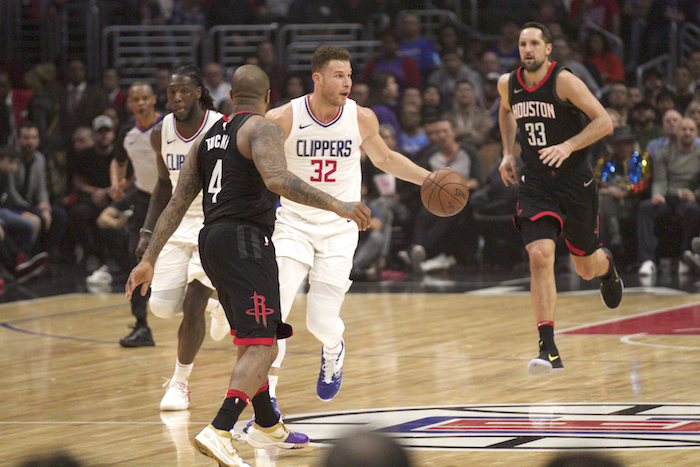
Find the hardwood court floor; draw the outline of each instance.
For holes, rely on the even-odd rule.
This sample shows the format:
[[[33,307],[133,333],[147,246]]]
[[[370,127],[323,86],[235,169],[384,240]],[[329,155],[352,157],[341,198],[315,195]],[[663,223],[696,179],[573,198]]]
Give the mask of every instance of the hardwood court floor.
[[[535,377],[527,375],[527,361],[536,354],[537,339],[528,293],[511,294],[453,293],[352,293],[347,296],[342,314],[346,325],[346,353],[343,388],[331,403],[320,402],[315,395],[320,346],[304,327],[305,297],[299,295],[289,321],[295,328],[278,387],[279,406],[291,421],[303,414],[411,407],[470,405],[601,403],[655,404],[700,402],[700,349],[695,328],[686,333],[636,334],[624,340],[620,334],[561,334],[556,338],[567,370],[549,376]],[[229,339],[216,343],[207,336],[190,379],[192,404],[186,413],[159,413],[158,405],[163,393],[162,382],[173,373],[178,319],[165,320],[149,317],[157,344],[156,348],[122,349],[117,344],[131,319],[128,305],[122,294],[74,294],[17,301],[0,305],[0,346],[5,357],[0,375],[0,425],[1,465],[14,466],[30,454],[65,448],[90,466],[216,466],[213,461],[194,451],[192,438],[213,418],[224,395],[235,354]],[[682,292],[658,295],[653,289],[630,290],[619,309],[607,310],[597,294],[577,293],[561,294],[558,301],[557,329],[564,330],[700,302],[700,294]],[[417,466],[541,466],[555,454],[551,451],[445,450],[430,448],[411,451]],[[700,455],[699,449],[621,450],[609,451],[629,467],[696,466]],[[317,466],[326,448],[315,445],[296,451],[258,451],[239,443],[242,458],[256,467]],[[341,428],[306,425],[309,430],[329,438]],[[690,308],[690,316],[700,320],[700,308]],[[252,412],[248,407],[240,420],[247,421]]]

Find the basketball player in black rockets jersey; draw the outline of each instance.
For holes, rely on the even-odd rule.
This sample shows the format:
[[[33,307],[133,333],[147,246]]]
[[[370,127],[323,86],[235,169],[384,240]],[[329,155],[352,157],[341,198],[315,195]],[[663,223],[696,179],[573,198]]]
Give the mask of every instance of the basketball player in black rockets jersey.
[[[519,53],[523,65],[511,73],[501,76],[497,84],[501,99],[499,121],[503,145],[503,159],[499,168],[504,184],[519,183],[518,205],[515,223],[523,238],[529,256],[531,279],[531,297],[539,333],[539,355],[528,363],[528,372],[534,375],[563,369],[562,361],[554,341],[554,318],[557,293],[554,272],[556,240],[562,232],[577,273],[585,280],[600,277],[602,298],[608,307],[614,308],[621,304],[623,285],[617,273],[610,250],[601,247],[598,238],[598,210],[596,181],[585,148],[613,131],[612,122],[604,108],[583,82],[569,71],[548,59],[552,46],[551,34],[543,24],[531,22],[524,25],[519,35]],[[519,175],[513,153],[517,129],[519,133],[524,166]]]
[[[132,271],[127,282],[127,297],[141,283],[146,291],[153,277],[153,267],[163,246],[176,229],[196,195],[203,189],[204,226],[199,235],[199,245],[203,268],[216,289],[234,334],[234,342],[238,347],[238,360],[233,369],[225,399],[216,417],[194,440],[200,452],[215,459],[220,465],[246,467],[232,444],[232,429],[244,408],[252,401],[256,419],[247,432],[246,441],[255,448],[274,446],[290,449],[305,447],[310,440],[305,434],[289,432],[273,409],[268,391],[267,373],[277,354],[277,340],[291,336],[291,327],[281,321],[278,273],[272,236],[278,194],[294,201],[334,212],[339,216],[356,222],[360,230],[367,230],[371,216],[369,208],[361,202],[343,202],[309,185],[287,170],[283,146],[284,132],[280,125],[263,117],[270,98],[269,79],[262,69],[246,64],[233,73],[231,96],[234,111],[229,118],[222,118],[205,134],[197,138],[186,158],[174,193],[155,226],[150,243],[139,264]]]

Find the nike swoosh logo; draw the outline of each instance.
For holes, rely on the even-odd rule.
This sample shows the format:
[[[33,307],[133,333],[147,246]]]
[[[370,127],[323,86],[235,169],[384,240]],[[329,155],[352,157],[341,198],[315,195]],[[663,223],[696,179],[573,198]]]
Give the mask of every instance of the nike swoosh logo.
[[[587,187],[593,182],[594,178],[592,178],[592,179],[585,183],[584,182],[584,187]]]
[[[175,139],[169,141],[167,141],[166,144],[171,144],[177,140]]]
[[[519,89],[514,89],[514,93],[516,94],[524,90],[524,88],[517,88]]]
[[[550,362],[552,362],[558,359],[559,357],[558,355],[552,356],[550,353],[548,356]]]
[[[300,125],[299,124],[299,129],[304,129],[314,124],[309,124],[304,126]]]

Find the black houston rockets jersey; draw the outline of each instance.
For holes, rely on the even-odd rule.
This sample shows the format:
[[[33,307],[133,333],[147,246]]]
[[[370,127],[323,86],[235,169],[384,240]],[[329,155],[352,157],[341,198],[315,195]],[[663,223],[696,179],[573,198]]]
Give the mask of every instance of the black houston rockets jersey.
[[[584,126],[584,114],[571,103],[562,101],[556,94],[556,80],[558,73],[565,69],[553,61],[547,74],[542,81],[533,87],[528,87],[522,76],[523,66],[511,72],[509,83],[509,98],[511,108],[519,129],[523,160],[527,166],[539,171],[564,170],[578,165],[586,161],[586,150],[581,150],[576,151],[569,156],[558,170],[545,165],[540,161],[538,150],[562,143],[580,132]]]
[[[270,227],[274,224],[277,196],[268,190],[253,161],[244,157],[240,152],[236,143],[237,132],[246,120],[255,114],[248,112],[238,112],[230,122],[225,118],[220,119],[205,135],[198,149],[198,167],[202,175],[203,207],[206,226],[220,219],[233,219],[248,220]]]

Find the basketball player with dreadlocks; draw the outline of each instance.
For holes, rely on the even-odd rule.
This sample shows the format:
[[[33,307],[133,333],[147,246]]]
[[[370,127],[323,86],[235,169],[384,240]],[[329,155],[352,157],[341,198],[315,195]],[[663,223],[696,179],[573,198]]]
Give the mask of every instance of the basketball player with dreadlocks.
[[[212,309],[212,327],[217,327],[217,320],[228,326],[224,312],[217,300],[210,299],[214,289],[201,264],[198,247],[198,236],[204,222],[201,192],[191,205],[179,227],[160,253],[151,286],[150,308],[154,315],[163,318],[169,318],[181,311],[184,315],[179,329],[176,367],[172,378],[166,383],[167,391],[160,404],[161,410],[186,410],[189,405],[189,394],[187,382],[193,366],[194,359],[203,341],[206,332],[205,309]],[[156,154],[158,179],[152,193],[144,225],[141,231],[136,253],[139,261],[146,249],[159,216],[169,202],[179,177],[181,167],[195,139],[206,132],[223,116],[215,111],[212,100],[204,86],[200,70],[193,66],[184,66],[175,69],[172,74],[166,92],[171,111],[152,129],[151,144]],[[217,311],[221,317],[216,319]]]
[[[563,233],[577,274],[587,281],[597,277],[601,280],[600,292],[605,303],[610,308],[618,307],[622,299],[623,285],[617,273],[610,250],[599,247],[597,215],[598,210],[595,178],[585,148],[613,131],[612,122],[604,108],[583,82],[566,69],[548,59],[552,49],[551,34],[544,25],[532,22],[524,24],[519,37],[519,52],[523,65],[511,73],[505,74],[498,80],[498,89],[501,96],[499,119],[503,145],[503,159],[498,169],[505,184],[519,184],[518,204],[515,222],[522,235],[529,258],[531,277],[531,296],[539,333],[539,356],[529,361],[528,372],[534,375],[563,369],[563,363],[554,341],[554,318],[557,293],[554,272],[556,240]],[[519,175],[513,153],[516,131],[519,131],[524,167]]]

